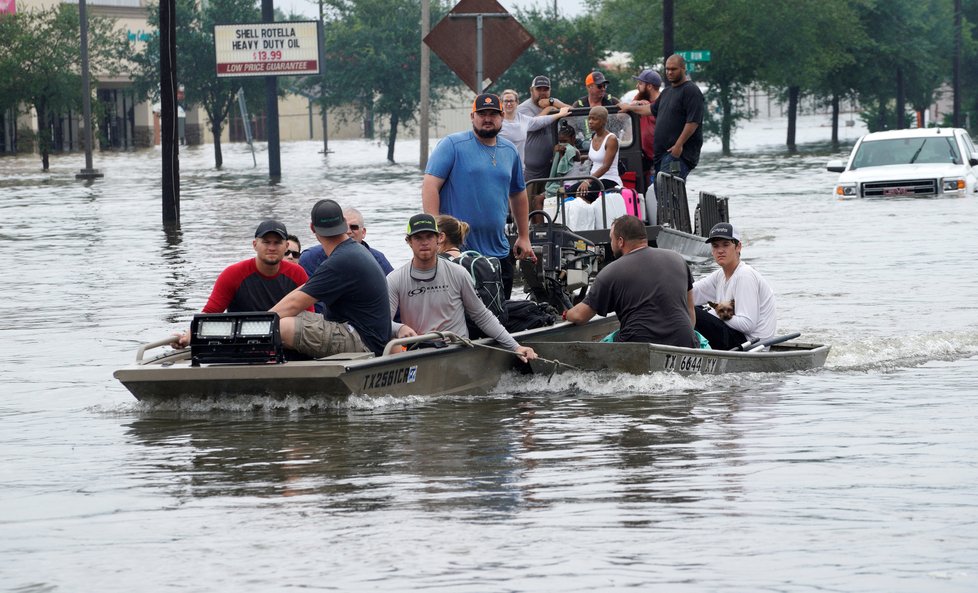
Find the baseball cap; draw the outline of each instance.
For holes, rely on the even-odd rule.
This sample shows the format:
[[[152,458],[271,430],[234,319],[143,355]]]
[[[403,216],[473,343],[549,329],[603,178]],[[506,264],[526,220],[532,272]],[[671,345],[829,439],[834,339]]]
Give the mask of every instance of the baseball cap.
[[[542,87],[551,88],[551,84],[550,80],[547,76],[539,75],[534,78],[532,82],[531,87],[535,88],[538,87]]]
[[[437,233],[438,231],[436,220],[432,215],[424,213],[425,214],[418,214],[411,217],[408,223],[406,233],[409,236],[423,232],[432,232]]]
[[[317,235],[327,237],[339,235],[347,233],[348,229],[348,225],[343,215],[342,209],[336,201],[329,199],[323,199],[316,203],[312,210],[311,219],[314,230]]]
[[[477,96],[473,103],[472,112],[475,112],[483,110],[493,110],[502,112],[500,100],[497,95],[489,93],[485,93]]]
[[[731,223],[724,223],[719,223],[713,226],[708,237],[705,242],[709,243],[710,242],[717,239],[723,239],[740,243],[740,234],[735,229]]]
[[[598,71],[593,71],[588,74],[585,80],[586,85],[594,84],[599,85],[604,84],[608,82],[602,72]]]
[[[662,80],[660,75],[653,69],[645,69],[637,76],[632,76],[632,79],[640,81],[644,83],[659,87],[662,85]]]
[[[287,240],[288,234],[285,225],[276,220],[270,219],[260,223],[256,230],[255,235],[256,238],[264,237],[267,233],[274,233],[279,235],[283,240]]]

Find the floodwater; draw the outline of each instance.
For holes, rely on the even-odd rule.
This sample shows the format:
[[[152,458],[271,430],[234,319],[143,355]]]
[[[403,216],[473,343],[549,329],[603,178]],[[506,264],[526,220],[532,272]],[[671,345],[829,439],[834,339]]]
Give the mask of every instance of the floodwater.
[[[205,301],[215,276],[229,263],[248,257],[256,221],[274,215],[307,240],[307,212],[316,199],[327,196],[364,211],[369,241],[398,265],[407,260],[402,225],[421,205],[416,143],[400,142],[397,166],[385,163],[385,148],[369,141],[333,142],[326,158],[315,141],[282,146],[283,181],[271,186],[244,146],[225,146],[225,170],[213,171],[211,147],[182,150],[182,232],[168,237],[160,228],[159,151],[94,155],[106,178],[86,186],[72,177],[83,165],[82,155],[55,156],[51,173],[41,174],[37,157],[0,158],[0,249],[8,267],[0,296],[4,325],[0,354],[0,590],[24,593],[83,591],[261,592],[294,590],[491,592],[640,590],[726,592],[787,591],[972,592],[978,589],[978,240],[978,199],[840,201],[831,195],[835,175],[823,170],[831,152],[810,144],[797,157],[780,154],[783,131],[748,122],[729,159],[710,152],[690,177],[690,188],[730,196],[731,218],[745,234],[744,255],[771,281],[778,298],[780,330],[834,347],[820,372],[713,377],[557,375],[553,380],[507,376],[488,398],[352,400],[344,404],[243,402],[155,408],[136,402],[110,374],[133,359],[136,347],[184,326]],[[808,125],[811,136],[827,138],[829,131]]]

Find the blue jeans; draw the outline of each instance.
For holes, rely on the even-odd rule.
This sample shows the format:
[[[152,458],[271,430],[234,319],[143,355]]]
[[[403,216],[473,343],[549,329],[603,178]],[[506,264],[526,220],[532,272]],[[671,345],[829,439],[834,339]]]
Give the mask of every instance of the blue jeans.
[[[686,180],[690,170],[689,166],[680,158],[673,157],[669,152],[666,152],[658,162],[658,167],[655,171],[655,176],[661,171],[674,176]],[[673,169],[678,165],[678,172]],[[671,163],[677,163],[677,165],[671,165]]]

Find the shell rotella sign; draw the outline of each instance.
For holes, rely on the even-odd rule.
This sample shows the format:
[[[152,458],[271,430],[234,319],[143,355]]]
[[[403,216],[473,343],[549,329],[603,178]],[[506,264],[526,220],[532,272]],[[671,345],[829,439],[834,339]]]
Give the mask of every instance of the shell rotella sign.
[[[285,22],[215,25],[214,32],[216,59],[216,70],[218,77],[265,76],[305,75],[321,73],[320,23],[316,21]]]

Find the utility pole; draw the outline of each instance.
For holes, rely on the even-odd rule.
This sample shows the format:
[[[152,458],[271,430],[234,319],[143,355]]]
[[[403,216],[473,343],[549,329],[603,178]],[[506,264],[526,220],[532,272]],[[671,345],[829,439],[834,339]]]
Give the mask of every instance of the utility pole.
[[[420,74],[420,113],[419,166],[422,171],[426,169],[428,159],[429,135],[430,89],[430,50],[423,40],[428,34],[430,30],[430,0],[421,0],[421,33]]]
[[[266,125],[268,145],[269,176],[274,179],[281,178],[280,138],[277,87],[277,76],[265,76],[266,111]],[[262,0],[262,23],[274,23],[274,8],[272,0]]]
[[[663,21],[663,65],[666,61],[674,52],[674,9],[673,0],[663,0],[663,11],[662,15]]]
[[[320,89],[320,103],[323,134],[323,154],[329,154],[328,141],[328,121],[327,108],[325,99],[326,93],[325,89],[326,81],[326,77],[325,66],[323,66],[323,71],[321,76]],[[323,0],[318,0],[319,14],[319,19],[321,26],[321,30],[325,31]],[[325,42],[321,38],[320,43]]]
[[[83,103],[83,135],[85,147],[85,168],[76,174],[76,179],[90,180],[103,177],[102,173],[97,170],[93,169],[93,158],[92,153],[93,137],[91,127],[91,95],[88,44],[88,25],[86,0],[79,0],[80,32],[81,44],[80,48],[81,52],[82,91]]]
[[[161,140],[163,152],[162,159],[162,212],[164,229],[173,230],[180,228],[179,203],[180,184],[179,173],[179,158],[178,119],[176,95],[178,90],[176,66],[176,0],[160,0],[160,44]]]
[[[960,74],[962,39],[962,13],[961,0],[954,0],[954,44],[952,64],[953,106],[952,113],[952,123],[953,127],[962,127],[961,110],[961,101]]]

